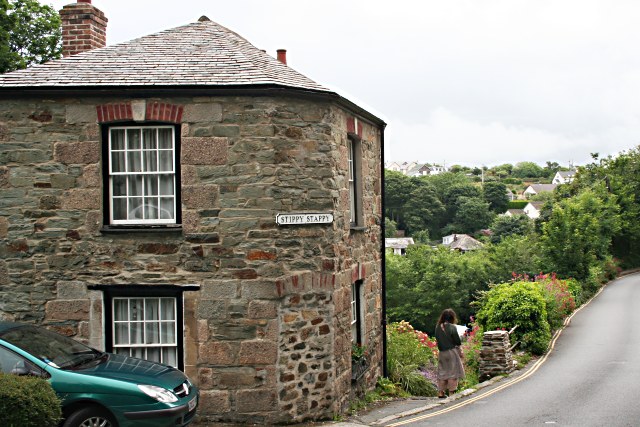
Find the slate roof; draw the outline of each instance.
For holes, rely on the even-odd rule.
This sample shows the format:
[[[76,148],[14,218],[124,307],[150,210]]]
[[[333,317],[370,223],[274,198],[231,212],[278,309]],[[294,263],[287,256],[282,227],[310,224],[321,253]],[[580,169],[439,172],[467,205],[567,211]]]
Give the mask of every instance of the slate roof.
[[[543,207],[545,203],[544,201],[533,201],[529,202],[525,208],[525,210],[527,206],[530,205],[537,210],[540,211]]]
[[[409,237],[405,237],[403,238],[385,238],[385,248],[402,249],[406,249],[410,245],[415,244],[413,238]]]
[[[178,27],[122,43],[81,53],[28,68],[0,75],[0,88],[39,88],[124,87],[215,86],[219,87],[264,85],[293,88],[328,93],[332,91],[318,84],[262,51],[234,32],[212,21],[201,18],[201,21]]]
[[[447,246],[453,250],[468,251],[481,248],[483,245],[482,243],[470,236],[465,234],[454,234],[453,241],[449,244],[443,246]]]
[[[525,209],[509,209],[505,212],[512,216],[519,215],[524,215],[526,214],[524,210]]]
[[[535,193],[546,192],[552,192],[557,186],[557,184],[531,184],[527,189],[527,191],[530,187]]]

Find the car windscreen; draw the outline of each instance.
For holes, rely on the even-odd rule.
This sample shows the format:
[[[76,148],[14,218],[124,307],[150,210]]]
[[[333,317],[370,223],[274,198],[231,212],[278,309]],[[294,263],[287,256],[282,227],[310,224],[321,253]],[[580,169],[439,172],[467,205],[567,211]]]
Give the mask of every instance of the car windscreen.
[[[64,369],[70,369],[89,362],[99,357],[102,353],[94,349],[72,339],[47,330],[46,329],[30,326],[21,326],[7,330],[0,334],[0,338],[18,347],[43,361],[53,367]]]

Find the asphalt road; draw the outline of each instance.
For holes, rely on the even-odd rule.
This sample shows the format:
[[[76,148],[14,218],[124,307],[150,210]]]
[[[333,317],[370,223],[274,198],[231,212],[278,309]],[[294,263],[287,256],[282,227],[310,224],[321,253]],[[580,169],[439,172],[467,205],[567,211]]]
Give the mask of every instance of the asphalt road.
[[[486,390],[465,399],[443,411],[438,411],[442,415],[426,414],[417,417],[394,421],[392,425],[429,426],[437,425],[462,427],[467,426],[640,426],[640,326],[640,273],[618,279],[611,283],[589,304],[574,315],[569,324],[555,342],[554,347],[545,360],[530,376],[498,391]]]

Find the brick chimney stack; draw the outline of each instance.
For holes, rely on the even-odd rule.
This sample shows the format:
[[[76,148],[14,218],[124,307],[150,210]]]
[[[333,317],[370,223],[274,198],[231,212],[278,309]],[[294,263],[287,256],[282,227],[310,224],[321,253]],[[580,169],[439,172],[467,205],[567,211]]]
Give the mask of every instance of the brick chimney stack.
[[[77,3],[66,5],[59,11],[62,23],[63,55],[65,57],[93,49],[106,46],[106,29],[108,21],[103,12],[91,4],[91,0],[77,0]]]
[[[285,65],[287,65],[287,53],[286,49],[278,49],[277,52],[277,60]]]

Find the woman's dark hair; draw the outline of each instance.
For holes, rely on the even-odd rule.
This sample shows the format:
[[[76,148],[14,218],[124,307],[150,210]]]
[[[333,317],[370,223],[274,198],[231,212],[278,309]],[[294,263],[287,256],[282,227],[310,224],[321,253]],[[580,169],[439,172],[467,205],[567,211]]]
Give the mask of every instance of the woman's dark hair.
[[[453,324],[457,323],[457,317],[455,312],[451,309],[445,309],[441,314],[438,321],[438,325],[445,323],[448,323]]]

